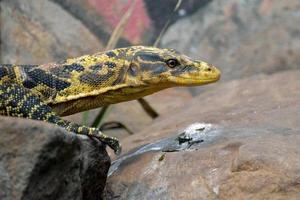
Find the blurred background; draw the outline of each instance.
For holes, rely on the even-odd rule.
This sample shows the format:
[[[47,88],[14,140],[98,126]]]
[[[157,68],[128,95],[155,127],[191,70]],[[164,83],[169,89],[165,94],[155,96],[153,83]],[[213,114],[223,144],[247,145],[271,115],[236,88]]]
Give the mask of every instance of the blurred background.
[[[173,48],[192,57],[211,63],[222,70],[222,80],[217,84],[236,79],[240,79],[262,73],[271,74],[286,70],[299,68],[300,64],[300,0],[224,0],[166,0],[162,1],[142,0],[7,0],[0,0],[1,14],[0,23],[1,33],[0,42],[1,46],[0,55],[0,63],[25,64],[40,64],[93,53],[104,50],[113,32],[128,10],[132,8],[116,47],[121,47],[133,45],[152,45],[157,41],[158,46],[164,48]],[[192,88],[179,88],[169,89],[150,96],[146,98],[156,111],[161,115],[167,115],[170,110],[177,109],[194,96],[215,86],[208,86]],[[153,121],[143,110],[137,100],[112,106],[106,116],[104,121],[120,121],[134,132],[138,132]],[[86,115],[80,114],[66,117],[71,120],[82,123],[91,124],[98,111],[93,110]],[[124,129],[110,133],[120,138],[128,136]]]

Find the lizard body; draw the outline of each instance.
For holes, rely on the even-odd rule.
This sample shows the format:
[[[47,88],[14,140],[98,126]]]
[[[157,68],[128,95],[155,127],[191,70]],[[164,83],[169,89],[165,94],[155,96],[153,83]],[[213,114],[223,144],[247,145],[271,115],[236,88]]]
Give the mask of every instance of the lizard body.
[[[83,126],[64,120],[59,117],[107,105],[140,98],[166,88],[178,86],[194,86],[206,84],[217,81],[220,76],[220,71],[213,66],[204,62],[194,60],[171,49],[161,49],[152,47],[134,46],[133,47],[123,48],[97,53],[93,55],[87,55],[58,62],[41,65],[0,65],[0,115],[14,116],[46,121],[64,127],[66,130],[81,134],[92,136],[107,144],[117,152],[120,150],[120,146],[116,138],[108,137],[95,128],[91,128]]]

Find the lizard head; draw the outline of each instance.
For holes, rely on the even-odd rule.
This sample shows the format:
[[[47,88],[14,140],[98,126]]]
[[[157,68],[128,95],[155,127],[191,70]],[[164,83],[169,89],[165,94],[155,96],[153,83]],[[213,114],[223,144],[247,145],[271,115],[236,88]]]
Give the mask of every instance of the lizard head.
[[[151,47],[136,46],[138,47],[132,47],[132,50],[128,52],[132,54],[129,63],[127,76],[132,76],[135,80],[139,80],[141,85],[141,82],[146,86],[165,88],[176,86],[196,86],[211,83],[219,80],[220,76],[220,71],[214,66],[202,61],[195,60],[172,49],[162,49]]]

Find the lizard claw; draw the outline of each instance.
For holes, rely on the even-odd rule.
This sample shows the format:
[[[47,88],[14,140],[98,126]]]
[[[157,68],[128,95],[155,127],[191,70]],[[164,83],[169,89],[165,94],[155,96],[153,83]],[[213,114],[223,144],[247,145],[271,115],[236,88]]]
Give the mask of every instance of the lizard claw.
[[[112,149],[113,149],[115,154],[118,155],[120,154],[122,149],[121,150],[121,145],[118,140],[117,138],[108,136],[102,133],[102,132],[95,128],[91,128],[89,133],[88,136],[91,137],[95,138],[99,140],[106,145],[107,145]]]
[[[115,154],[118,155],[120,155],[122,150],[121,145],[118,140],[118,139],[114,137],[110,137],[106,135],[101,132],[97,135],[94,136],[99,139],[102,142],[107,145],[112,149],[113,149]]]
[[[119,143],[119,145],[115,150],[114,148],[114,152],[117,156],[121,154],[122,150],[122,147]]]
[[[118,155],[120,155],[122,150],[121,144],[119,142],[116,138],[110,137],[108,137],[106,142],[103,143],[105,143],[112,149],[113,149],[115,154]]]

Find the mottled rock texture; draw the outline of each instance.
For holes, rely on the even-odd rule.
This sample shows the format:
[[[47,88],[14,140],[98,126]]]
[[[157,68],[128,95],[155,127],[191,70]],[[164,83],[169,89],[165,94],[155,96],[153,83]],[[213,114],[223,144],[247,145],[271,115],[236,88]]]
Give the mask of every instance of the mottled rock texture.
[[[217,128],[217,134],[211,140],[205,141],[197,145],[197,150],[190,150],[164,153],[160,151],[146,153],[126,159],[108,180],[107,193],[108,199],[112,197],[119,199],[234,199],[298,199],[300,195],[300,152],[299,148],[300,142],[300,70],[268,75],[262,75],[217,85],[210,92],[206,92],[189,101],[180,109],[170,112],[168,116],[160,117],[150,126],[139,134],[126,138],[123,142],[124,152],[149,143],[154,143],[160,139],[179,134],[182,129],[191,124],[197,122],[214,124]]]
[[[0,200],[22,199],[26,200],[55,199],[101,199],[101,195],[106,182],[106,177],[110,164],[110,160],[104,148],[100,142],[84,137],[79,137],[74,134],[68,133],[62,129],[53,125],[41,122],[7,117],[0,117],[0,131],[1,135],[0,142]]]
[[[299,69],[300,63],[300,26],[295,25],[300,23],[300,1],[296,0],[280,1],[263,0],[253,1],[227,0],[229,1],[216,0],[211,2],[196,13],[191,17],[179,21],[170,27],[162,39],[161,46],[174,48],[187,54],[193,57],[205,60],[219,67],[222,71],[222,81],[231,80],[235,78],[247,77],[259,73],[266,73],[270,74],[279,71],[290,69]]]

